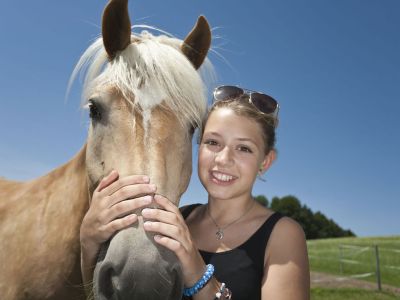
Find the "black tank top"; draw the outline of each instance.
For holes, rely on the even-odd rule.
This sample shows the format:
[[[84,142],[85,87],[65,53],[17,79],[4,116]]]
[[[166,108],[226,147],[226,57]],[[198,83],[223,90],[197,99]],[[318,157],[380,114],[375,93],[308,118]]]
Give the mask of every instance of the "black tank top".
[[[232,300],[261,300],[261,286],[263,275],[265,249],[271,233],[274,226],[282,216],[280,213],[274,212],[249,239],[241,245],[234,249],[219,253],[215,253],[199,250],[199,251],[206,265],[210,263],[214,265],[215,271],[214,275],[219,282],[224,282],[228,288],[232,291]],[[194,204],[182,208],[182,214],[185,220],[189,216],[192,211],[201,204]]]

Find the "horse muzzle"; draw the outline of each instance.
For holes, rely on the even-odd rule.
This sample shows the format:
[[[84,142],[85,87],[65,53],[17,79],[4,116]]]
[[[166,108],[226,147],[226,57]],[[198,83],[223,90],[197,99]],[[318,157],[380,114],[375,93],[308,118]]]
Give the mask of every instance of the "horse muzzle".
[[[123,300],[127,299],[132,300],[176,300],[181,299],[183,288],[183,278],[180,264],[175,254],[167,249],[154,243],[152,235],[145,233],[142,228],[134,227],[129,227],[115,235],[109,243],[104,244],[100,252],[96,267],[94,272],[93,285],[94,299],[99,300]]]

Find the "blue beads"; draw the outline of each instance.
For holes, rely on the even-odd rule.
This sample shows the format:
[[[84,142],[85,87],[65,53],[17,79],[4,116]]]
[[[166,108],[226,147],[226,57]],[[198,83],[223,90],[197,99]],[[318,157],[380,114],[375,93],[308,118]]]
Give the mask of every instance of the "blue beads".
[[[183,294],[185,295],[183,296],[191,296],[195,294],[204,287],[211,278],[213,275],[214,271],[214,267],[211,263],[206,266],[206,270],[202,277],[195,283],[195,285],[189,288],[184,288]]]

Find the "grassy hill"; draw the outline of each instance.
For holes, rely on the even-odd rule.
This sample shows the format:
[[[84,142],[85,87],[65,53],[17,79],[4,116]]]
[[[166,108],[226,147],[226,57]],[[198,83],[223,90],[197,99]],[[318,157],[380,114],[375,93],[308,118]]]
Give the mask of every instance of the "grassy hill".
[[[339,238],[315,240],[311,240],[307,242],[310,261],[310,265],[311,271],[328,273],[346,277],[350,277],[369,281],[376,282],[377,264],[376,245],[378,250],[379,262],[381,279],[381,283],[397,287],[400,287],[400,236],[394,236],[392,237],[348,238]]]

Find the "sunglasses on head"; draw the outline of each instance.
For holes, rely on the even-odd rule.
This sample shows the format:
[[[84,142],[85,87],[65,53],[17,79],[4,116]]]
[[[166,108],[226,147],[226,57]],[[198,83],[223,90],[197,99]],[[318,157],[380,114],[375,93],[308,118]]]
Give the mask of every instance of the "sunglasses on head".
[[[268,95],[235,86],[219,86],[214,90],[213,95],[215,102],[222,101],[241,101],[245,100],[252,104],[261,112],[267,114],[272,114],[276,117],[278,113],[279,109],[279,104],[275,99]],[[242,97],[246,95],[248,97]]]

